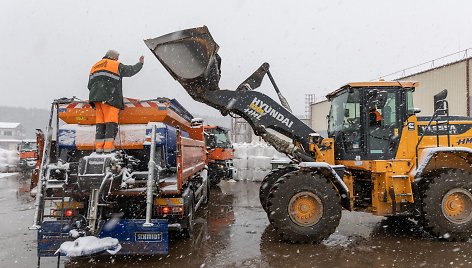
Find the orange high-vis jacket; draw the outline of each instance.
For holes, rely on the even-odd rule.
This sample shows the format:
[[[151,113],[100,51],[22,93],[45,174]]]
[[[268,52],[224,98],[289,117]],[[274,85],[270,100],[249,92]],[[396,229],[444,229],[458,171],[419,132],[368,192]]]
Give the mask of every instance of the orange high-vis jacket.
[[[371,111],[370,114],[375,114],[376,118],[375,122],[376,120],[377,122],[382,120],[382,118],[381,114],[377,111]]]
[[[90,74],[91,75],[101,71],[108,72],[115,74],[119,77],[120,75],[119,70],[119,66],[120,62],[116,60],[106,59],[108,58],[103,58],[103,59],[99,61],[91,67]]]

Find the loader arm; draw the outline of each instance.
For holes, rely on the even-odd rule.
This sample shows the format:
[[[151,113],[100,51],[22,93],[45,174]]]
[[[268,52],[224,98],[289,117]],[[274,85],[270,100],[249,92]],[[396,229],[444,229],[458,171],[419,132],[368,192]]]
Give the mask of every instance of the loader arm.
[[[309,127],[291,113],[287,104],[282,97],[283,106],[261,92],[254,91],[261,83],[264,76],[268,74],[279,96],[281,95],[268,71],[270,67],[266,62],[258,69],[235,90],[223,90],[219,88],[220,71],[221,59],[217,53],[219,47],[213,39],[206,26],[180,31],[144,41],[145,43],[166,69],[186,90],[193,99],[206,104],[220,111],[222,115],[235,114],[244,118],[252,127],[256,135],[260,136],[279,151],[288,155],[300,161],[314,161],[315,155],[309,151],[309,137],[316,132]],[[274,130],[291,139],[292,143],[285,141],[267,130]]]

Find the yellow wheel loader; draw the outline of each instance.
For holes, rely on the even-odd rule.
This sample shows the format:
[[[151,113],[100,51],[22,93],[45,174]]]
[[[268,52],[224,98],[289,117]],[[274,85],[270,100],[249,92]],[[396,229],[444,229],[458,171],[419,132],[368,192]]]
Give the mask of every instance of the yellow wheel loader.
[[[472,119],[467,117],[449,116],[446,90],[435,96],[435,112],[432,116],[421,117],[416,114],[420,111],[413,106],[413,93],[418,84],[414,82],[383,81],[349,83],[328,95],[331,105],[329,116],[328,137],[323,138],[293,115],[287,102],[280,92],[269,70],[269,64],[265,63],[234,90],[219,89],[221,59],[217,53],[219,47],[205,26],[176,32],[144,41],[166,69],[187,91],[195,100],[213,107],[225,115],[243,117],[252,127],[255,133],[278,150],[286,154],[293,160],[292,165],[270,172],[261,184],[260,199],[271,223],[284,240],[294,243],[318,243],[333,233],[339,224],[342,209],[367,212],[380,216],[414,218],[432,235],[449,240],[466,240],[472,236]],[[266,95],[256,91],[266,74],[269,78],[280,99],[280,104]],[[326,120],[321,114],[319,120]],[[286,136],[291,142],[279,136]]]

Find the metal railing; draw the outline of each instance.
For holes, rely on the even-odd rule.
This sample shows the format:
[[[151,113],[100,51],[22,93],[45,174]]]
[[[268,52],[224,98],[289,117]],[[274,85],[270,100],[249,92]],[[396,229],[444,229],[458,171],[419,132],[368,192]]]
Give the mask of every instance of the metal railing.
[[[376,81],[380,79],[389,80],[396,80],[400,79],[419,73],[435,68],[441,67],[455,62],[470,58],[469,54],[472,52],[472,48],[468,48],[463,50],[443,56],[432,60],[415,65],[407,68],[384,75],[382,75],[370,81]]]

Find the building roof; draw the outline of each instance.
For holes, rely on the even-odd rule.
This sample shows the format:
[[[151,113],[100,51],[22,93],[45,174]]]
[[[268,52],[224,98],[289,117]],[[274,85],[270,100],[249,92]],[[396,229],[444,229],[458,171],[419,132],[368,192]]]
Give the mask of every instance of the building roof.
[[[445,64],[435,67],[424,70],[414,73],[402,76],[402,77],[395,79],[396,80],[406,79],[417,75],[429,72],[446,67],[457,64],[462,62],[471,60],[472,58],[472,57],[466,57],[466,58],[459,60],[455,61]]]
[[[349,83],[330,93],[326,96],[329,99],[333,97],[338,93],[345,89],[346,88],[369,87],[396,87],[400,86],[403,88],[412,88],[417,87],[419,86],[419,82],[402,81],[375,81],[373,82],[353,82]]]
[[[5,129],[14,129],[20,126],[20,123],[10,122],[0,122],[0,128]]]
[[[23,140],[17,139],[0,139],[0,143],[21,143],[22,141]]]

